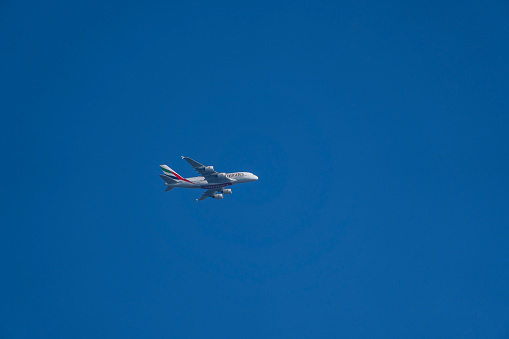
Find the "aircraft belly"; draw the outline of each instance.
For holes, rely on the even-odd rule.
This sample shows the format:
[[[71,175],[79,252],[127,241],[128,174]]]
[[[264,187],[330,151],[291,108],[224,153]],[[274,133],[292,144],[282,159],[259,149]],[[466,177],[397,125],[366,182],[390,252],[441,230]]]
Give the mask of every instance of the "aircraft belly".
[[[177,187],[188,188],[199,188],[199,185],[194,183],[180,182],[179,182]]]
[[[231,186],[233,184],[230,182],[226,182],[228,183],[211,184],[202,185],[201,188],[204,189],[216,189],[222,188],[227,186]]]

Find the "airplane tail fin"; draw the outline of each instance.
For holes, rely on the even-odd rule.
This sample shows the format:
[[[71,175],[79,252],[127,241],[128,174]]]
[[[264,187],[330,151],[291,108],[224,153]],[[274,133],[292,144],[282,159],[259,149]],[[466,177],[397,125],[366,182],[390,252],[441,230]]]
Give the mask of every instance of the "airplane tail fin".
[[[166,165],[160,165],[160,166],[162,170],[165,174],[167,176],[171,178],[176,181],[177,180],[181,180],[182,178],[179,174],[174,171],[169,167]]]
[[[179,181],[184,181],[188,183],[192,184],[194,183],[184,178],[177,173],[169,167],[166,165],[160,165],[161,168],[165,175],[174,180]]]

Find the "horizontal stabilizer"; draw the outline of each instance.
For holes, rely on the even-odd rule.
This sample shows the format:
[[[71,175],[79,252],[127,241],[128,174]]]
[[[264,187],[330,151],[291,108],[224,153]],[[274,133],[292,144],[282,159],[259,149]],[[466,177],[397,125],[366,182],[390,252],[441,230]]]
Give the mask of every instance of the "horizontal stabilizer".
[[[168,186],[165,191],[166,192],[167,192],[175,188],[176,187],[172,187]]]
[[[173,179],[168,176],[164,175],[159,175],[166,183],[170,184],[174,184],[178,182],[179,181],[177,181]]]

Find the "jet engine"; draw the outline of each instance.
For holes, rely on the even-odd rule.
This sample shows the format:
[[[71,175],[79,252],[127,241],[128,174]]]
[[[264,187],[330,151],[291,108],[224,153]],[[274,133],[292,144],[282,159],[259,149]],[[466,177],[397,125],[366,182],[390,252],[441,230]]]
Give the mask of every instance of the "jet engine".
[[[213,166],[205,166],[204,168],[205,172],[214,172],[214,170]]]
[[[218,173],[218,177],[226,177],[226,173]]]
[[[223,189],[222,192],[224,194],[232,194],[232,190],[230,189]]]
[[[216,192],[213,196],[214,199],[223,199],[223,194],[217,193]]]

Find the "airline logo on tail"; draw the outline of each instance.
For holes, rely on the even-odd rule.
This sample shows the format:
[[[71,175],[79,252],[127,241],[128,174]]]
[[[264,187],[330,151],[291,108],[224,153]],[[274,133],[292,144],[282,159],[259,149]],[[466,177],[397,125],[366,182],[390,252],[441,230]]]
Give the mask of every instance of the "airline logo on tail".
[[[160,165],[161,168],[165,174],[166,175],[175,180],[180,180],[193,184],[192,182],[182,177],[181,176],[166,165]]]

